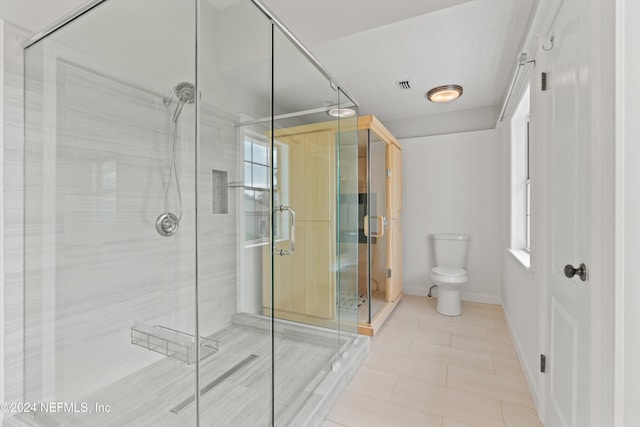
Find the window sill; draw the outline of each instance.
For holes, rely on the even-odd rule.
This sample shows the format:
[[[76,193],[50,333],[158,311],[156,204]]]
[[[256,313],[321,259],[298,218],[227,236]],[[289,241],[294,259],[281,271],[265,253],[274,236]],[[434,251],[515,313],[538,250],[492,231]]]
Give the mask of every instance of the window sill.
[[[524,250],[518,249],[507,249],[511,254],[519,263],[525,270],[529,272],[533,272],[533,269],[531,267],[530,257],[530,253]]]

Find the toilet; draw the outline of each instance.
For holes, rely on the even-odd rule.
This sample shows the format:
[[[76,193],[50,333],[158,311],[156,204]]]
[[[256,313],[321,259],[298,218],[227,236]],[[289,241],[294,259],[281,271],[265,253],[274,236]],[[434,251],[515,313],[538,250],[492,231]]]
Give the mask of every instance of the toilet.
[[[435,264],[431,271],[431,282],[438,287],[438,297],[436,311],[442,315],[451,316],[458,316],[462,314],[461,297],[461,288],[468,280],[466,269],[467,253],[469,239],[469,235],[444,233],[442,234],[431,234],[431,238]]]

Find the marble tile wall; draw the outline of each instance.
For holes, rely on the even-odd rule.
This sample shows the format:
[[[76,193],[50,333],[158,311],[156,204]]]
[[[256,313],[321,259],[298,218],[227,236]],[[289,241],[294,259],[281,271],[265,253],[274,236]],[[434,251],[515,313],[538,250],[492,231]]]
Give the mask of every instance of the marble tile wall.
[[[0,138],[2,142],[3,168],[3,225],[4,305],[1,310],[4,323],[4,342],[0,343],[4,372],[4,401],[19,401],[22,395],[23,347],[23,170],[23,52],[21,43],[30,33],[0,19],[1,56],[4,65],[0,79],[2,86],[0,90],[2,98],[2,132]]]
[[[129,83],[105,71],[72,64],[47,53],[30,51],[27,89],[26,210],[26,370],[29,399],[73,399],[131,373],[161,356],[130,344],[130,327],[137,321],[194,333],[195,319],[196,243],[197,247],[201,335],[208,335],[228,325],[236,309],[235,282],[236,273],[235,192],[229,192],[229,213],[212,215],[212,169],[222,170],[235,180],[235,130],[229,117],[209,106],[201,106],[201,145],[198,155],[198,202],[199,239],[195,240],[195,105],[186,105],[179,119],[179,136],[176,166],[181,189],[183,217],[177,234],[168,238],[158,235],[154,224],[162,211],[172,152],[169,125],[175,106],[164,107],[160,94]],[[169,210],[178,215],[180,211],[175,184],[170,189]]]

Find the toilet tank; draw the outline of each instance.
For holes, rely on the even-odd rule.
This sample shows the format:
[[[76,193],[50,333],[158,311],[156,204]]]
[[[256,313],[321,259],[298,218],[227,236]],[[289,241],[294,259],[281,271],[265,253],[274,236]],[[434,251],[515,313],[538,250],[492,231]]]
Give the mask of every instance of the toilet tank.
[[[464,234],[441,233],[441,234],[431,234],[432,245],[434,252],[434,260],[436,266],[442,266],[460,268],[465,268],[466,266],[469,236]]]

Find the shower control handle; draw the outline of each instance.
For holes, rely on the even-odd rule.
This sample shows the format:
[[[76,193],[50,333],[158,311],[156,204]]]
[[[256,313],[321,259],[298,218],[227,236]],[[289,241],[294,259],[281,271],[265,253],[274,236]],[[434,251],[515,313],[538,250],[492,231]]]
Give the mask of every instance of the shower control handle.
[[[288,255],[292,255],[295,250],[295,217],[296,215],[294,210],[288,206],[282,205],[274,210],[274,214],[279,211],[280,212],[288,211],[291,219],[290,224],[290,247],[288,250],[280,249],[275,248],[275,241],[273,244],[273,252],[281,256]]]

